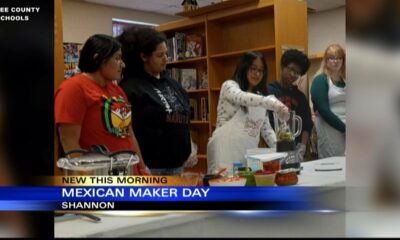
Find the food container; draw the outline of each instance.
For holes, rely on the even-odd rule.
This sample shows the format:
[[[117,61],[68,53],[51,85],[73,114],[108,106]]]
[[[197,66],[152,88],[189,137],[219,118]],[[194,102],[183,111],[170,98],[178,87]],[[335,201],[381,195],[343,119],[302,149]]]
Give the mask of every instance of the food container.
[[[203,179],[203,185],[206,186],[210,186],[209,181],[212,180],[222,178],[222,176],[220,175],[210,174],[208,174],[204,176]]]
[[[258,156],[261,155],[275,152],[275,149],[271,148],[254,148],[252,149],[247,149],[246,151],[245,158],[247,163],[247,167],[250,167],[253,171],[262,170],[263,168],[263,166],[261,160]]]
[[[296,174],[297,169],[290,168],[288,169],[281,170],[276,173],[275,179],[275,183],[279,186],[287,186],[294,185],[298,183],[298,179],[297,172]]]
[[[222,177],[215,179],[213,179],[209,180],[209,185],[212,186],[245,186],[247,179],[245,178],[235,176],[233,177]]]
[[[124,151],[126,150],[112,153],[109,155],[105,155],[100,153],[84,152],[84,154],[78,157],[74,158],[60,158],[57,162],[57,166],[63,169],[64,175],[69,176],[95,176],[118,175],[134,175],[133,166],[139,163],[139,159],[135,153],[131,151]]]
[[[275,172],[279,171],[281,168],[281,163],[285,158],[288,154],[285,152],[273,152],[269,153],[265,153],[261,154],[249,155],[248,154],[247,159],[252,159],[260,161],[262,165],[262,170],[270,171]]]
[[[275,186],[275,177],[276,173],[271,171],[256,171],[254,174],[256,185],[257,186]]]
[[[281,163],[285,158],[287,155],[287,153],[269,153],[271,154],[266,154],[263,156],[261,161],[263,166],[263,170],[267,171],[271,171],[275,173],[281,169]]]

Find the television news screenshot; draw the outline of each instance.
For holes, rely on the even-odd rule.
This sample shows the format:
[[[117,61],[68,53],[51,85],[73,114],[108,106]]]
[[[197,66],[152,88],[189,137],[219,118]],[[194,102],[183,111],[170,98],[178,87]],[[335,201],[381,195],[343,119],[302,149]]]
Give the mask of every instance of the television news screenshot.
[[[134,0],[125,1],[97,0],[2,0],[0,7],[0,237],[9,238],[122,238],[209,238],[245,237],[250,238],[291,237],[398,237],[400,188],[400,83],[399,79],[400,2],[384,0]]]

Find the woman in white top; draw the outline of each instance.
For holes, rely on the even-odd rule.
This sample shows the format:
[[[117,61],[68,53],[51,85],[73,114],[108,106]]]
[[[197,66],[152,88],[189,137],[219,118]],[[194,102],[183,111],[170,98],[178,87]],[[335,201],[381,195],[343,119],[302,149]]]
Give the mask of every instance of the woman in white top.
[[[270,125],[267,112],[266,110],[272,110],[277,112],[282,119],[288,118],[289,114],[287,107],[272,95],[267,96],[267,87],[266,87],[268,71],[264,57],[261,53],[255,52],[249,52],[241,57],[237,66],[232,80],[228,80],[223,83],[220,94],[217,110],[217,122],[216,129],[209,140],[207,148],[208,170],[210,174],[214,173],[221,168],[227,168],[228,172],[232,171],[233,162],[240,162],[245,163],[245,156],[246,149],[254,148],[258,146],[260,133],[267,143],[269,147],[275,147],[276,141],[276,137],[274,132]]]
[[[318,149],[318,158],[325,158],[333,156],[343,156],[345,151],[346,112],[346,93],[345,70],[345,51],[339,44],[332,44],[326,49],[320,69],[313,81],[311,88],[311,94],[314,110],[316,111],[315,126],[317,135]]]

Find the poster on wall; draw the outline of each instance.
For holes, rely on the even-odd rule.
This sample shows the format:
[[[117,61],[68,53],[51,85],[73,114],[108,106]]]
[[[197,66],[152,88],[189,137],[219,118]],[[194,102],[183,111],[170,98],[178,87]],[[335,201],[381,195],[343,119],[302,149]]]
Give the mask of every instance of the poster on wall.
[[[78,67],[79,59],[79,52],[82,46],[82,44],[76,43],[64,43],[63,48],[64,46],[64,79],[70,78],[71,77],[80,72]]]

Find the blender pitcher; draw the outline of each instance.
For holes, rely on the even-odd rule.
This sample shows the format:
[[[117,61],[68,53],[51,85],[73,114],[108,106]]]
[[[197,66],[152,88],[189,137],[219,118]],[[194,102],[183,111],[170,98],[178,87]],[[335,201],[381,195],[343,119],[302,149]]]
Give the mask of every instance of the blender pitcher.
[[[274,122],[274,129],[276,134],[277,140],[277,152],[285,152],[292,151],[296,150],[295,138],[300,135],[302,128],[302,120],[299,116],[295,114],[295,111],[290,111],[288,120],[286,121],[279,119],[277,112],[273,112]]]
[[[287,168],[295,169],[297,174],[300,174],[301,167],[300,165],[300,161],[297,156],[296,151],[296,147],[295,138],[300,135],[302,128],[302,119],[294,113],[296,112],[291,110],[290,114],[289,119],[285,121],[279,119],[278,115],[273,111],[274,121],[274,127],[277,139],[276,150],[278,152],[286,152],[287,154],[281,162],[281,169],[289,169]]]

